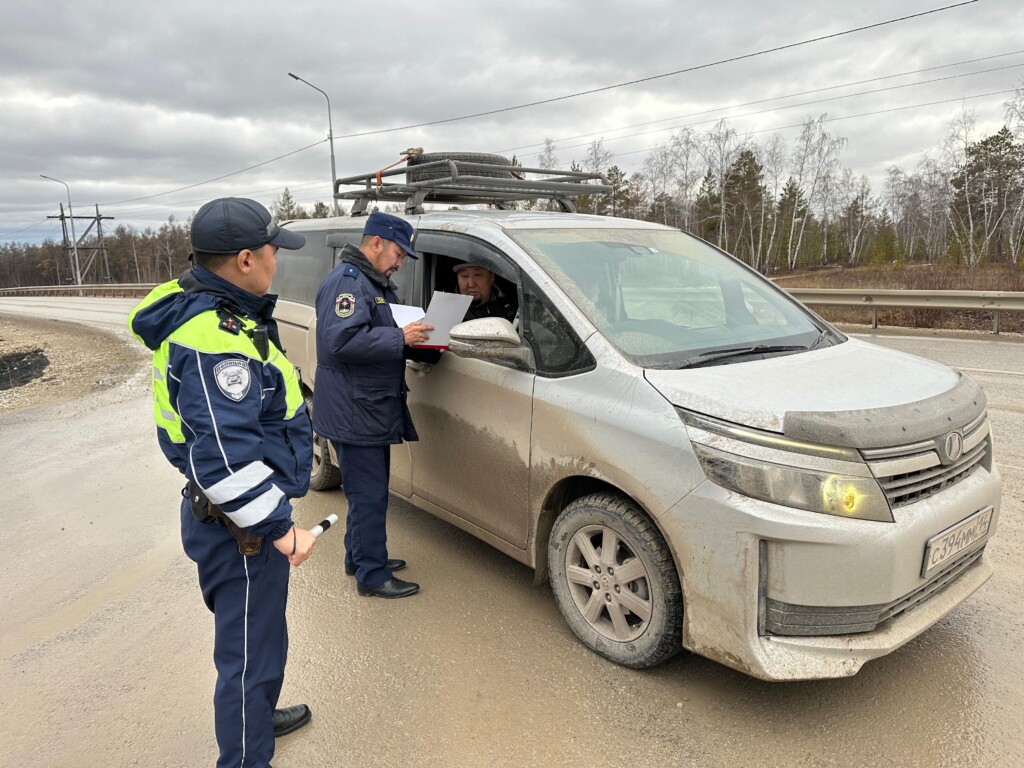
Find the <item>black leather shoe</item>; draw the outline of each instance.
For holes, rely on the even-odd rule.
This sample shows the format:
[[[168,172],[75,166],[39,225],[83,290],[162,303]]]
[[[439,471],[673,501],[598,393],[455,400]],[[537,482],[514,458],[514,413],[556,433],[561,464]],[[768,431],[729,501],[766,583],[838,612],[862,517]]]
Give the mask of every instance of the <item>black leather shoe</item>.
[[[362,596],[376,596],[386,598],[399,598],[411,595],[419,591],[419,584],[392,577],[378,586],[371,588],[365,588],[361,586],[357,586],[358,594]]]
[[[407,562],[401,559],[387,559],[387,568],[393,572],[399,571],[406,568]],[[345,573],[350,576],[355,575],[357,569],[353,566],[345,565]]]
[[[308,705],[303,704],[275,710],[273,716],[273,725],[275,738],[291,733],[307,724],[311,719],[311,711]]]

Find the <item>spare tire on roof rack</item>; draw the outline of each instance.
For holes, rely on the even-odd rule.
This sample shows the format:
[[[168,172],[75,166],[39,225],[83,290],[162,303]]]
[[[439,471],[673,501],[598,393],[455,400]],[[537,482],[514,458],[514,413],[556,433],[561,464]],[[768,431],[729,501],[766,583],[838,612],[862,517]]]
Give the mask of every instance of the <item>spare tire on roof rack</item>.
[[[429,163],[451,160],[462,163],[474,163],[495,166],[506,166],[510,170],[466,168],[459,168],[459,175],[509,179],[515,178],[511,161],[506,157],[496,154],[464,152],[434,152],[408,157],[406,176],[409,183],[449,178],[451,174],[450,169],[447,165],[424,169],[416,168]]]

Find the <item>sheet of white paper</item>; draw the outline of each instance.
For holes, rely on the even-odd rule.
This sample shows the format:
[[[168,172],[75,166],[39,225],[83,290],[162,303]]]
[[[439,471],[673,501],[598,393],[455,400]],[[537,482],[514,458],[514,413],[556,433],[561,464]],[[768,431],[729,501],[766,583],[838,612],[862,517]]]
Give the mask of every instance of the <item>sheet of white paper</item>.
[[[431,337],[423,344],[416,346],[445,347],[449,345],[451,328],[462,322],[472,300],[472,296],[435,291],[432,296],[423,323],[434,326],[434,330],[429,332]]]
[[[391,304],[390,306],[394,320],[399,328],[402,328],[410,323],[414,322],[423,318],[425,314],[423,309],[419,307],[399,304]]]
[[[435,290],[423,320],[424,325],[433,326],[434,330],[430,332],[430,338],[422,344],[414,345],[425,347],[444,347],[448,346],[452,329],[462,323],[473,297],[455,293],[447,293]],[[394,316],[394,321],[400,328],[421,319],[412,312],[407,313],[403,310],[415,309],[422,315],[423,309],[399,304],[391,304],[391,312]],[[398,319],[399,315],[411,318],[404,323]],[[400,310],[395,314],[395,309]]]

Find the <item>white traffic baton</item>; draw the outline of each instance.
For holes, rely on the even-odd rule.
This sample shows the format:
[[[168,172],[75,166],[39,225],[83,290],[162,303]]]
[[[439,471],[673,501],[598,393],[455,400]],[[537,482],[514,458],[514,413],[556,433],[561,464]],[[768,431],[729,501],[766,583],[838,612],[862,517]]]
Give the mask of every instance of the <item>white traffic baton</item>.
[[[313,527],[310,530],[313,535],[318,538],[321,534],[330,528],[333,524],[337,522],[338,518],[337,514],[330,514],[329,516]]]

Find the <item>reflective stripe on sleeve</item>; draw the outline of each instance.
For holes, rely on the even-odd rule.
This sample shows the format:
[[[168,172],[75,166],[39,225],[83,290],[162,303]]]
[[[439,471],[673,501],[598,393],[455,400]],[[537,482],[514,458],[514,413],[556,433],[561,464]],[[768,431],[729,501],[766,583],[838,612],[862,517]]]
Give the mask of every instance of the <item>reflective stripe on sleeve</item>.
[[[229,475],[205,490],[206,495],[211,502],[218,505],[222,505],[233,500],[264,482],[273,472],[263,461],[254,461],[240,470]]]
[[[284,493],[275,484],[267,491],[249,503],[237,510],[231,511],[223,510],[228,517],[239,526],[244,528],[257,524],[265,519],[276,510],[280,502],[284,497]]]

